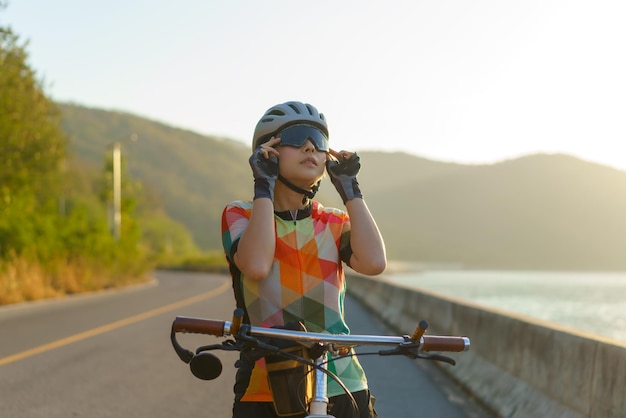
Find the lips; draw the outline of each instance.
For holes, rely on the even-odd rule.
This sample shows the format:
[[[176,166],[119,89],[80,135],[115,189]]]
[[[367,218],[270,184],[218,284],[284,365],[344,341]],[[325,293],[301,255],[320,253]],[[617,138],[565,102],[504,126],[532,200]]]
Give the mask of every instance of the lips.
[[[307,165],[305,164],[312,164],[316,166],[318,165],[316,160],[312,158],[307,158],[303,160],[302,159],[301,164]]]

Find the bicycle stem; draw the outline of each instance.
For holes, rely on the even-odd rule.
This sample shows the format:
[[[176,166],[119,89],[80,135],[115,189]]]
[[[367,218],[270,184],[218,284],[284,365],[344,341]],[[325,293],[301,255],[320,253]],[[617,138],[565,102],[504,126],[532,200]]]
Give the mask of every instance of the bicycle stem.
[[[309,406],[310,414],[306,417],[311,418],[335,418],[327,413],[328,404],[329,400],[327,396],[327,382],[326,375],[322,369],[326,369],[327,356],[327,352],[325,352],[315,360],[315,381],[313,398]]]

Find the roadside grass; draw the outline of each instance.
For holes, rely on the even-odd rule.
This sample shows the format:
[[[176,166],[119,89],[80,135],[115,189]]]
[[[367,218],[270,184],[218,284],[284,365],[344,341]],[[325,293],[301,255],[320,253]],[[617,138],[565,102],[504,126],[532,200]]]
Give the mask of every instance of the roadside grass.
[[[147,280],[147,265],[136,265],[129,271],[120,273],[119,266],[104,266],[78,259],[69,260],[65,259],[56,259],[46,263],[34,262],[24,257],[15,256],[7,260],[0,260],[0,305],[4,305],[60,297],[67,295],[108,289],[142,282]]]
[[[143,282],[148,280],[150,272],[156,268],[184,271],[226,273],[228,269],[223,253],[215,251],[158,262],[138,262],[132,263],[124,262],[117,265],[105,265],[83,259],[69,258],[56,259],[45,263],[36,262],[20,256],[13,256],[5,260],[0,259],[0,305],[5,305],[37,300],[61,297],[67,295],[122,287]]]

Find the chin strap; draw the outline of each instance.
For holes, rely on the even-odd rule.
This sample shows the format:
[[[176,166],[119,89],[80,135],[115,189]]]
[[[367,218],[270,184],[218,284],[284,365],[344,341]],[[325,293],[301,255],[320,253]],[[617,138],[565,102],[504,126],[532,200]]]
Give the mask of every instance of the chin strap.
[[[302,204],[306,204],[308,199],[313,199],[315,195],[319,189],[321,181],[319,181],[314,185],[312,186],[311,190],[306,190],[302,189],[290,182],[281,175],[279,173],[278,179],[284,184],[292,190],[296,192],[304,195],[302,200]]]

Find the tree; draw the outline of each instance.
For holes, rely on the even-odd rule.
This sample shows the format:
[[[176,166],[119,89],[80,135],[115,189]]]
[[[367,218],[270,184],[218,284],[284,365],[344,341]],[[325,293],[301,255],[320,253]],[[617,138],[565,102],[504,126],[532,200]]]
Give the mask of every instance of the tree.
[[[123,284],[140,278],[150,266],[146,256],[147,248],[141,244],[141,231],[137,222],[132,216],[142,185],[126,179],[122,209],[125,215],[124,232],[120,240],[115,240],[108,231],[104,206],[96,197],[96,193],[81,191],[77,178],[84,180],[86,172],[79,172],[67,153],[68,139],[62,127],[60,108],[46,96],[42,85],[29,65],[25,45],[11,29],[0,26],[0,176],[0,300],[16,301],[33,298],[38,295],[78,292]]]
[[[44,238],[52,223],[46,216],[49,212],[56,212],[56,201],[61,185],[62,165],[66,155],[67,140],[60,126],[60,114],[55,104],[46,97],[41,84],[27,62],[28,58],[25,48],[26,44],[20,44],[18,36],[14,34],[10,28],[0,27],[0,111],[0,153],[2,160],[0,167],[0,256],[5,255],[10,251],[20,252],[35,240]]]
[[[0,107],[0,153],[3,157],[3,163],[0,167],[0,182],[6,202],[7,193],[16,193],[27,191],[36,193],[40,196],[48,196],[54,191],[50,187],[56,184],[65,155],[67,141],[60,127],[60,114],[55,104],[46,98],[40,83],[36,80],[35,75],[27,63],[27,55],[17,36],[10,29],[0,28]]]

